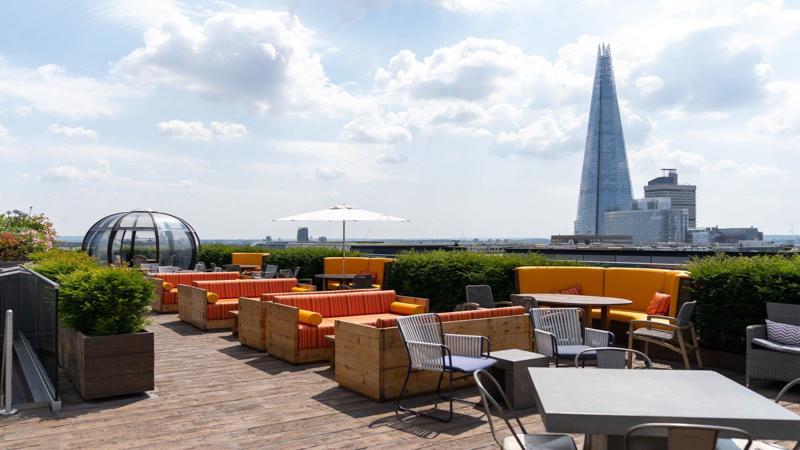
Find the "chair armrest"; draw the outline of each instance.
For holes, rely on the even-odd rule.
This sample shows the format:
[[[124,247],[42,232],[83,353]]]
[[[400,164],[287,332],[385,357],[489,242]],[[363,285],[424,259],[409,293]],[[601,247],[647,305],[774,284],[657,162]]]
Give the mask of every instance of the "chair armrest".
[[[490,342],[488,338],[483,336],[450,334],[445,334],[444,339],[445,345],[451,350],[453,355],[475,357],[488,356],[490,352]],[[484,343],[486,346],[486,350],[484,353]]]
[[[647,315],[647,316],[646,320],[657,319],[667,320],[670,324],[674,324],[676,323],[676,319],[675,317],[659,315]]]
[[[631,320],[629,323],[629,333],[634,332],[637,327],[637,325],[641,325],[646,328],[651,329],[659,329],[678,332],[687,328],[691,327],[691,324],[686,326],[680,327],[676,325],[665,323],[661,323],[648,320]]]
[[[539,353],[549,357],[555,356],[557,348],[557,341],[554,334],[540,329],[534,329],[534,341],[536,345],[536,351]]]
[[[414,369],[423,369],[442,370],[444,366],[448,364],[452,365],[451,351],[446,345],[426,342],[414,341],[405,341],[406,346],[411,367]]]
[[[593,347],[605,347],[609,346],[613,343],[614,337],[613,333],[608,331],[595,329],[591,328],[586,328],[584,332],[584,344]]]
[[[749,349],[753,340],[757,338],[763,339],[767,339],[766,325],[751,325],[746,327],[746,342]]]
[[[495,307],[508,307],[513,306],[513,303],[510,301],[498,301],[496,302],[495,303]]]

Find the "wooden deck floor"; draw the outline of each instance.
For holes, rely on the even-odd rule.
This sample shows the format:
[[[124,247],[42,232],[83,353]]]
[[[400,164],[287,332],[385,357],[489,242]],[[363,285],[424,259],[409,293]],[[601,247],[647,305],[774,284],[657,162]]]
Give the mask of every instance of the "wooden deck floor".
[[[422,418],[397,418],[393,412],[393,403],[377,403],[339,388],[326,364],[294,366],[242,346],[227,332],[201,332],[168,314],[154,316],[150,328],[156,334],[156,390],[146,395],[83,403],[64,377],[61,382],[63,410],[55,415],[43,409],[24,411],[10,418],[0,418],[0,448],[223,448],[331,448],[342,449],[373,448],[492,448],[494,443],[482,413],[471,406],[456,404],[457,414],[451,423],[443,424]],[[522,418],[529,432],[544,432],[539,416],[532,409]],[[765,385],[762,393],[773,396],[780,385]],[[793,409],[800,411],[799,397],[796,393],[787,400],[794,401]],[[429,404],[431,397],[416,399],[419,404]],[[465,390],[460,395],[471,396],[475,390]],[[580,446],[583,436],[574,436]]]

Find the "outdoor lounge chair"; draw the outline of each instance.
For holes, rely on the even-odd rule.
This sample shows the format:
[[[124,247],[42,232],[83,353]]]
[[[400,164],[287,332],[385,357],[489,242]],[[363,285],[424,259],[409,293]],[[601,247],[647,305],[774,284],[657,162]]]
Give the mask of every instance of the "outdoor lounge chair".
[[[241,266],[237,264],[225,264],[223,267],[224,271],[229,272],[242,272]]]
[[[487,285],[468,285],[466,288],[466,303],[472,303],[476,304],[481,308],[491,308],[512,306],[511,301],[505,301],[495,302],[494,299],[491,286]]]
[[[629,322],[629,343],[628,348],[632,349],[634,340],[644,341],[644,353],[648,354],[649,344],[658,345],[679,353],[682,357],[686,369],[690,369],[689,354],[695,353],[698,367],[703,368],[697,336],[694,326],[691,320],[696,305],[696,301],[684,303],[680,308],[676,317],[648,315],[646,320],[633,320]],[[689,331],[690,342],[686,342],[685,331]]]
[[[800,347],[789,346],[769,341],[767,337],[766,324],[748,326],[746,332],[746,383],[749,388],[751,379],[765,379],[786,382],[800,377]],[[800,325],[800,305],[775,303],[766,303],[767,320],[794,325]]]
[[[583,367],[583,354],[590,352],[596,353],[597,367],[601,369],[620,369],[633,368],[633,358],[638,357],[643,363],[645,369],[652,369],[652,362],[648,356],[641,352],[636,350],[616,347],[597,347],[599,348],[586,349],[578,353],[575,357],[575,368]]]
[[[455,400],[471,404],[475,403],[453,398],[454,373],[464,374],[459,379],[471,376],[476,370],[489,368],[497,362],[490,357],[490,340],[484,336],[444,334],[441,320],[436,314],[427,313],[409,316],[399,317],[396,320],[409,362],[405,379],[398,398],[396,412],[403,411],[445,422],[452,420],[453,414],[453,404]],[[440,373],[436,391],[438,396],[449,403],[448,417],[444,418],[403,407],[402,403],[411,373],[417,371],[432,371]],[[448,375],[449,396],[442,395],[441,388],[445,373]]]
[[[581,329],[580,308],[531,308],[530,313],[537,352],[553,358],[557,367],[561,358],[567,358],[572,359],[585,350],[591,350],[598,347],[607,347],[614,341],[614,334],[608,331],[586,328],[581,336]],[[596,356],[594,352],[589,351],[583,353],[585,359],[592,359]]]
[[[473,375],[481,397],[483,405],[493,438],[504,450],[520,449],[531,450],[577,450],[574,440],[570,436],[555,434],[529,434],[521,422],[497,380],[484,370],[480,369],[475,371]],[[493,422],[492,405],[499,411],[506,425],[512,434],[499,441]],[[498,403],[485,387],[482,378],[489,381],[492,390],[499,393],[503,401],[502,405]],[[513,417],[521,433],[517,433],[508,417],[509,412]]]
[[[668,441],[667,450],[674,450],[695,449],[699,450],[706,449],[737,449],[748,450],[754,441],[746,431],[736,428],[708,425],[665,423],[647,423],[631,427],[626,433],[624,446],[625,450],[641,448],[631,444],[640,439],[651,439],[654,435],[666,438]],[[734,443],[733,435],[739,438]],[[726,437],[720,438],[721,433]]]
[[[373,277],[370,275],[356,275],[353,279],[352,285],[347,288],[354,289],[371,289],[373,286]]]
[[[273,278],[275,278],[278,273],[278,271],[279,267],[277,265],[267,264],[266,264],[262,273],[261,276],[266,279]]]

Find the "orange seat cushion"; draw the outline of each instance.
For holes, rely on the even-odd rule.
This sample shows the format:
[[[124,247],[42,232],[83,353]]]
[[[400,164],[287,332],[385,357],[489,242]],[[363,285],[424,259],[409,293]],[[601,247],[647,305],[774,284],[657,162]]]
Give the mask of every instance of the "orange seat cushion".
[[[232,319],[230,312],[238,309],[238,298],[234,299],[220,299],[214,304],[207,304],[206,306],[207,320],[215,320]]]
[[[274,297],[273,302],[307,310],[319,312],[325,318],[387,313],[392,302],[396,301],[397,295],[394,291],[358,290],[358,292],[352,291],[342,291],[328,294],[316,293],[292,295],[281,295]]]
[[[390,320],[399,316],[389,313],[382,314],[373,314],[352,316],[324,318],[318,326],[313,326],[301,323],[298,326],[298,350],[326,347],[331,347],[331,343],[324,339],[324,335],[331,335],[335,334],[335,321],[337,320],[361,324],[365,324],[374,326],[378,320]]]
[[[513,306],[511,307],[495,308],[442,313],[438,314],[442,322],[467,320],[517,315],[521,315],[525,313],[524,307],[520,306]],[[387,319],[379,319],[374,326],[378,328],[385,328],[397,326],[396,318],[389,318]]]
[[[313,294],[329,295],[332,294],[340,294],[343,292],[337,291],[310,291],[298,292],[294,291],[292,292],[263,293],[262,293],[260,297],[261,301],[274,301],[274,298],[278,296],[306,295]],[[354,289],[346,291],[349,293],[367,291],[373,291],[373,289]]]
[[[168,291],[164,291],[162,294],[162,304],[178,304],[178,292],[177,288],[173,288],[172,290]]]
[[[648,315],[666,315],[669,313],[670,303],[672,298],[671,295],[660,292],[655,292],[648,306],[646,311]]]

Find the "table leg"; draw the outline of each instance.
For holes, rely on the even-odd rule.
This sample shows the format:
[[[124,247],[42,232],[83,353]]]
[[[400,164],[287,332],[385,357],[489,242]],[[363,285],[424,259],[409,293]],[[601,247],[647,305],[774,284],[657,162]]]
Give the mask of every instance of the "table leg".
[[[592,324],[591,311],[591,306],[583,306],[583,322],[584,328],[591,328]]]
[[[601,329],[606,330],[610,330],[609,306],[605,305],[601,306]]]

